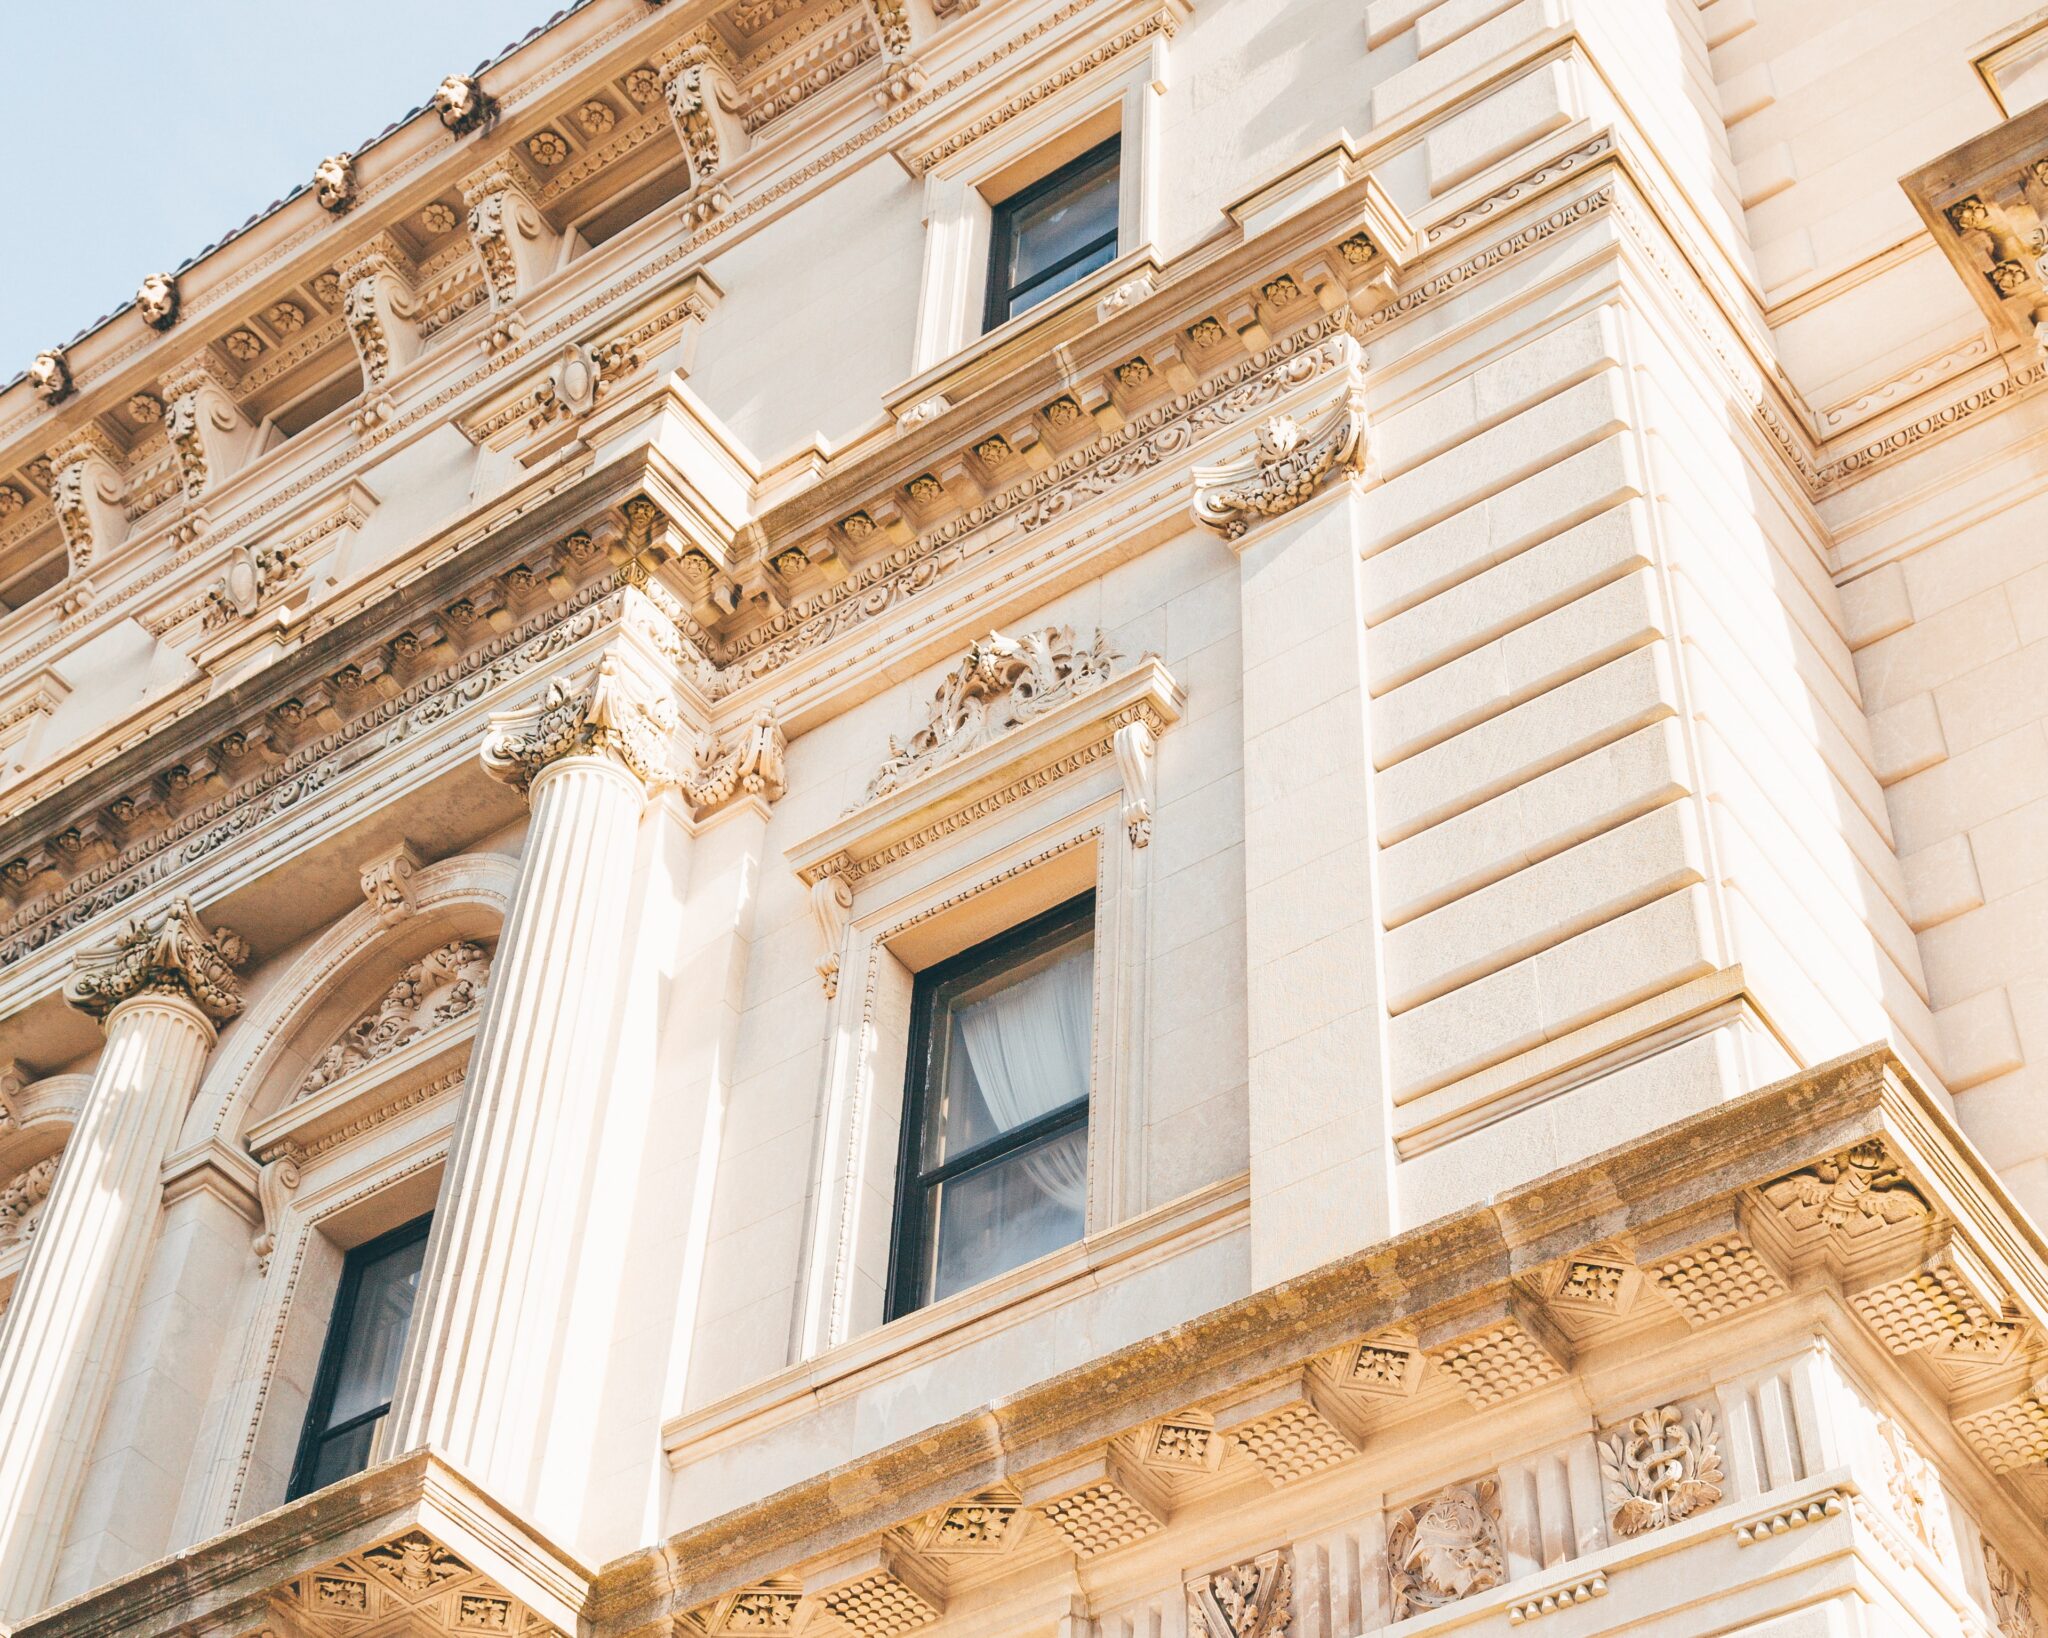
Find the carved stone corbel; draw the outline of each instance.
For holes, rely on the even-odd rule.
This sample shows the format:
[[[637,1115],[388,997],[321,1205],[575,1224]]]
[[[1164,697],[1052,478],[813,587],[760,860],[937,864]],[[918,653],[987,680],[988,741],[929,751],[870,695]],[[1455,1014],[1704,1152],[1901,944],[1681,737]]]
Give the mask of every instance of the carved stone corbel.
[[[67,549],[71,575],[85,574],[98,555],[117,545],[127,530],[127,520],[120,504],[125,489],[118,468],[121,453],[98,427],[89,421],[49,455],[53,476],[52,501]]]
[[[725,743],[707,729],[696,737],[688,764],[676,770],[674,781],[695,815],[707,812],[738,796],[759,796],[769,801],[779,800],[785,789],[785,739],[778,722],[764,715],[743,726]]]
[[[166,435],[176,454],[185,498],[194,505],[234,469],[252,444],[255,431],[237,407],[213,354],[203,351],[177,365],[160,383]]]
[[[1256,449],[1235,461],[1194,469],[1193,513],[1197,521],[1220,532],[1226,539],[1236,541],[1259,519],[1283,515],[1305,503],[1332,475],[1363,472],[1367,455],[1367,410],[1360,355],[1355,341],[1349,341],[1350,361],[1343,397],[1304,428],[1291,413],[1274,416],[1258,427]]]
[[[30,1081],[14,1059],[0,1060],[0,1135],[19,1129],[23,1123],[21,1098]]]
[[[247,960],[250,948],[240,936],[224,928],[206,929],[188,899],[180,896],[156,912],[131,918],[120,931],[80,950],[63,991],[65,1001],[100,1019],[121,1003],[144,993],[177,994],[190,1000],[215,1022],[223,1022],[239,1014],[243,1001],[233,972]]]
[[[549,272],[560,241],[525,190],[522,178],[508,161],[501,157],[462,182],[462,195],[469,208],[468,231],[485,275],[485,284],[496,320],[487,345],[494,351],[523,335],[524,324],[515,311],[518,299]]]
[[[1137,719],[1116,729],[1113,742],[1116,759],[1123,786],[1122,816],[1129,841],[1134,848],[1149,846],[1156,781],[1156,738],[1149,723]]]
[[[868,0],[868,7],[879,37],[883,80],[875,95],[875,100],[884,110],[909,98],[923,85],[926,76],[921,66],[911,59],[916,42],[916,31],[908,0]]]
[[[745,149],[748,137],[738,116],[744,102],[736,86],[737,68],[725,44],[709,27],[698,29],[660,54],[656,62],[665,102],[690,164],[690,195],[706,194],[715,180]]]
[[[412,321],[420,309],[406,270],[407,262],[401,250],[388,235],[380,233],[343,259],[337,271],[343,290],[343,317],[361,365],[366,392],[375,389],[418,356],[420,337]]]
[[[266,1277],[277,1241],[283,1214],[290,1196],[300,1184],[301,1176],[297,1163],[288,1156],[280,1156],[263,1165],[259,1171],[257,1193],[263,1224],[251,1244],[258,1263],[259,1277]]]
[[[412,915],[416,906],[410,882],[421,862],[410,844],[401,842],[397,847],[366,860],[360,867],[360,885],[368,904],[377,912],[380,922],[388,928]]]
[[[841,952],[854,898],[852,885],[840,874],[829,873],[820,877],[810,888],[810,906],[819,931],[823,952],[817,966],[827,1000],[835,998],[841,966]]]

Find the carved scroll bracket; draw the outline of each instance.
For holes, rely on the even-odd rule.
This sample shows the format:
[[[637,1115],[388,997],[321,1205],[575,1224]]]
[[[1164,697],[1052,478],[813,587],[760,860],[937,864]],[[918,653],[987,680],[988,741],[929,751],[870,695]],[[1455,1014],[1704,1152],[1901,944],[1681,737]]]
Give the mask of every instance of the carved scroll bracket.
[[[1340,399],[1305,426],[1291,412],[1272,416],[1257,429],[1255,449],[1233,461],[1194,469],[1193,516],[1231,541],[1239,540],[1258,520],[1283,515],[1305,503],[1334,475],[1364,473],[1368,454],[1368,424],[1361,349],[1354,338],[1344,337],[1348,356]]]

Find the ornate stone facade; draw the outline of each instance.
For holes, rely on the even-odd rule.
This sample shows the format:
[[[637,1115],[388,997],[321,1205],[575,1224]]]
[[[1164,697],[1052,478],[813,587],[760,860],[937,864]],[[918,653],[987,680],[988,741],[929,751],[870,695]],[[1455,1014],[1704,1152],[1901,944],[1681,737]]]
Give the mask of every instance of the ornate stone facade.
[[[1785,0],[1672,7],[1375,0],[1347,23],[1298,0],[586,0],[481,65],[0,389],[0,1618],[15,1637],[384,1633],[1339,1638],[1400,1626],[1718,1635],[1769,1623],[2034,1636],[2048,1481],[2040,830],[2048,503],[2030,435],[2048,325],[2048,28],[2025,9],[1860,8],[1849,30]],[[1063,174],[1087,154],[1093,244],[1038,263]]]

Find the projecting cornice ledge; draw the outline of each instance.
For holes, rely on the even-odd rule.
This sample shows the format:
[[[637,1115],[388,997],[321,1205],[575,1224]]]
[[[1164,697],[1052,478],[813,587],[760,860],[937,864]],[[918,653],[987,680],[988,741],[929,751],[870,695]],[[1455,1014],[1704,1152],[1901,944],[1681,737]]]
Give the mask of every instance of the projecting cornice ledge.
[[[1535,1346],[1556,1336],[1527,1294],[1537,1275],[1590,1248],[1624,1245],[1695,1330],[1720,1324],[1751,1304],[1782,1299],[1792,1282],[1834,1268],[1854,1309],[1887,1342],[1900,1342],[1886,1327],[1927,1319],[1913,1305],[1930,1243],[1940,1244],[1938,1277],[1994,1306],[1964,1323],[1970,1337],[2037,1337],[2048,1308],[2048,1250],[1977,1154],[1886,1048],[1874,1048],[1819,1066],[1139,1342],[604,1566],[585,1615],[600,1638],[648,1638],[739,1589],[799,1573],[798,1562],[848,1553],[905,1521],[1044,1468],[1069,1466],[1116,1435],[1267,1378],[1300,1377],[1304,1362],[1395,1329],[1420,1338],[1434,1368],[1449,1366],[1477,1405],[1528,1387],[1464,1379],[1485,1369],[1484,1350],[1463,1350],[1452,1331],[1519,1326]],[[2026,1445],[2040,1393],[2015,1357],[2007,1409],[1956,1415],[1959,1430],[1997,1471],[2046,1454]],[[1945,1345],[1950,1333],[1928,1334],[1903,1346]],[[1554,1372],[1537,1380],[1558,1383],[1569,1366],[1569,1348]]]
[[[360,1618],[370,1628],[432,1634],[482,1631],[576,1633],[592,1573],[434,1454],[422,1450],[380,1465],[32,1618],[14,1630],[13,1638],[102,1638],[142,1632],[236,1635],[277,1625],[281,1615]]]

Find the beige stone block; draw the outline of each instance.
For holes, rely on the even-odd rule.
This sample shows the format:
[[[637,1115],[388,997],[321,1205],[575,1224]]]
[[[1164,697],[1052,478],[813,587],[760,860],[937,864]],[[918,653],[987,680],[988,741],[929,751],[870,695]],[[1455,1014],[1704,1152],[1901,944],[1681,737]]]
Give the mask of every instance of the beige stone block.
[[[1627,424],[1628,406],[1624,375],[1611,369],[1579,383],[1378,486],[1366,522],[1369,552],[1394,544],[1535,473]]]
[[[2019,638],[2003,591],[1993,588],[1926,617],[1861,649],[1854,657],[1864,705],[1872,714],[1932,688],[2019,646]]]
[[[1641,571],[1601,588],[1393,691],[1372,708],[1375,759],[1382,762],[1414,755],[1421,749],[1665,635],[1659,588],[1650,571]]]
[[[1364,646],[1373,693],[1380,694],[1533,618],[1558,609],[1611,580],[1649,564],[1647,515],[1638,503],[1614,508],[1537,544],[1373,628]]]
[[[1851,649],[1858,649],[1905,628],[1914,619],[1904,571],[1900,564],[1894,561],[1847,582],[1839,589],[1846,635]]]
[[[1412,107],[1559,23],[1555,0],[1520,0],[1506,11],[1376,85],[1371,92],[1372,125],[1381,127]]]
[[[2013,576],[2004,582],[2004,588],[2017,633],[2022,642],[2036,642],[2048,637],[2048,565],[2042,565]]]
[[[1367,620],[1378,623],[1471,575],[1643,491],[1633,438],[1625,434],[1609,437],[1538,472],[1406,540],[1368,556],[1363,571]]]
[[[1920,849],[2048,795],[2048,743],[2039,724],[2033,724],[1951,757],[1897,783],[1888,792],[1898,849],[1902,854]]]
[[[1415,19],[1418,56],[1427,56],[1505,11],[1514,0],[1438,0]]]
[[[1888,786],[1943,761],[1949,754],[1934,696],[1930,692],[1909,697],[1869,718],[1873,760],[1880,782]]]
[[[1684,741],[1678,719],[1668,718],[1569,763],[1380,852],[1379,875],[1383,919],[1390,928],[1544,858],[1578,841],[1686,794]]]
[[[1937,686],[1933,692],[1945,746],[1953,754],[2039,719],[2048,696],[2048,641],[2019,648]]]
[[[1417,18],[1437,4],[1440,0],[1370,0],[1365,9],[1368,48],[1377,48],[1413,26]]]
[[[1629,653],[1382,772],[1378,779],[1380,839],[1386,846],[1671,713],[1675,709],[1670,657],[1662,644]]]
[[[2024,1060],[2007,990],[2001,985],[1939,1010],[1935,1015],[1943,1050],[1945,1079],[1951,1091],[1960,1092],[2022,1067]]]
[[[1551,62],[1492,93],[1472,108],[1433,128],[1424,142],[1431,192],[1443,193],[1575,118],[1571,68],[1563,62]],[[1450,8],[1424,16],[1424,23]]]
[[[1903,857],[1900,861],[1906,887],[1908,916],[1913,930],[1918,933],[1982,905],[1984,898],[1970,838],[1959,834]],[[2044,830],[2048,830],[2048,811],[2041,814]],[[2048,834],[2040,839],[2048,845]]]
[[[1644,906],[1392,1019],[1387,1033],[1394,1094],[1398,1103],[1713,969],[1712,909],[1705,887],[1695,886]]]
[[[1798,170],[1791,146],[1782,142],[1772,144],[1748,157],[1737,168],[1738,194],[1745,209],[1752,209],[1790,188],[1798,179]]]
[[[1747,68],[1717,79],[1717,91],[1724,123],[1732,127],[1776,103],[1777,95],[1769,63],[1756,63]]]
[[[1383,479],[1391,477],[1606,367],[1621,365],[1623,358],[1613,309],[1599,308],[1551,328],[1375,424],[1372,441]]]
[[[1388,1007],[1398,1013],[1683,887],[1704,879],[1705,869],[1693,804],[1671,803],[1564,851],[1388,933],[1382,943]]]

